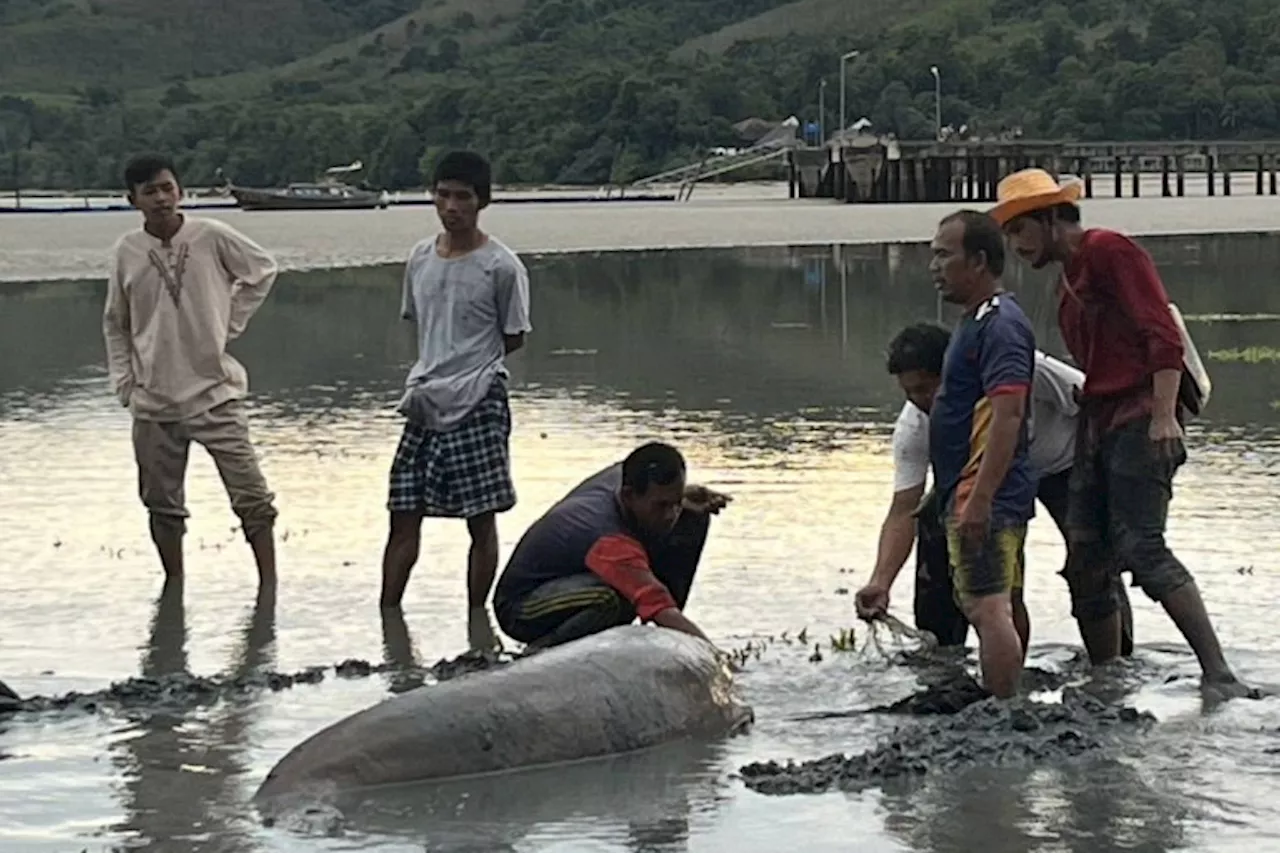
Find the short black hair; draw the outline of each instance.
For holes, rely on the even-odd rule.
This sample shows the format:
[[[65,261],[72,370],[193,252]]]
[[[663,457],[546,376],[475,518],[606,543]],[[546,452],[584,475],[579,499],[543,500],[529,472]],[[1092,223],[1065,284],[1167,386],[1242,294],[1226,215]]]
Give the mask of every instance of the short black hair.
[[[637,495],[643,495],[652,485],[663,486],[669,485],[685,474],[686,467],[684,458],[676,448],[668,444],[660,442],[649,442],[635,449],[624,459],[622,467],[622,485],[631,488]]]
[[[962,209],[946,216],[940,221],[940,226],[955,221],[961,222],[964,228],[962,242],[966,256],[971,258],[979,254],[984,255],[986,266],[997,279],[1003,274],[1005,263],[1005,247],[1003,231],[994,218],[984,212],[971,209]]]
[[[950,342],[951,334],[947,329],[934,323],[920,322],[902,329],[889,343],[886,362],[888,372],[895,376],[911,371],[919,371],[934,375],[941,376],[945,353]]]
[[[491,199],[491,187],[492,179],[490,163],[484,156],[473,151],[455,150],[446,153],[439,159],[434,168],[432,184],[433,188],[442,181],[456,181],[469,185],[475,192],[482,206],[487,205]]]
[[[148,153],[135,156],[126,163],[123,173],[123,177],[126,192],[131,195],[138,186],[145,184],[153,179],[161,172],[167,170],[173,174],[176,181],[181,185],[180,175],[172,159],[165,155]]]

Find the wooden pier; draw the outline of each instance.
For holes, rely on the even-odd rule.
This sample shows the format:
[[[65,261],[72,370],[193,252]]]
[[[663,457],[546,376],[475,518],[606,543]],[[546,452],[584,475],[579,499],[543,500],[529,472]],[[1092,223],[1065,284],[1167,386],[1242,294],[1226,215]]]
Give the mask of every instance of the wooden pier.
[[[866,137],[831,144],[822,148],[795,148],[789,158],[792,197],[825,197],[853,203],[951,202],[995,202],[998,182],[1009,173],[1028,167],[1042,167],[1054,175],[1073,174],[1083,179],[1086,198],[1093,198],[1096,181],[1112,180],[1114,198],[1133,197],[1142,195],[1142,176],[1159,174],[1161,197],[1185,197],[1188,175],[1203,176],[1204,196],[1230,196],[1239,190],[1240,173],[1252,173],[1252,194],[1277,196],[1280,165],[1280,140],[1188,142],[1060,142],[1018,139],[995,141],[900,141]]]

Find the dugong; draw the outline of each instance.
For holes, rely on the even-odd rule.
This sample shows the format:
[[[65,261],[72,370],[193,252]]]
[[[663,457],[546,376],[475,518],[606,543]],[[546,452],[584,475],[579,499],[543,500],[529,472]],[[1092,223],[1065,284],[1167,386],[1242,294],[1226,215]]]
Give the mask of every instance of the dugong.
[[[269,773],[254,797],[259,801],[294,795],[324,797],[348,789],[486,774],[630,752],[688,737],[718,737],[746,730],[755,719],[751,708],[739,699],[730,670],[707,641],[670,629],[636,624],[618,627],[536,653],[506,666],[406,692],[350,716],[318,732],[288,752]]]

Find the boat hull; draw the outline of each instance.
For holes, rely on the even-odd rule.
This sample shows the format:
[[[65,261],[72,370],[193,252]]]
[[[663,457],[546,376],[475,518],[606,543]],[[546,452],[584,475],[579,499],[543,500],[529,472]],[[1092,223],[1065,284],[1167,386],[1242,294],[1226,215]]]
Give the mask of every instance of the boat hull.
[[[230,190],[239,207],[247,211],[280,210],[355,210],[374,209],[386,207],[386,203],[380,193],[357,192],[345,195],[339,194],[318,194],[314,196],[297,195],[282,191],[261,190],[240,188]]]

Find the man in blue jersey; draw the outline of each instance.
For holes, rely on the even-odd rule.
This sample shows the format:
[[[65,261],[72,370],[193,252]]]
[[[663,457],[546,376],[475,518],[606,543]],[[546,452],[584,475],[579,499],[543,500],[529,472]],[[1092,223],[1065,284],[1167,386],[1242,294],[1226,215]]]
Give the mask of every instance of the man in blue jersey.
[[[1003,235],[993,219],[977,211],[963,210],[943,218],[931,243],[930,272],[943,299],[965,309],[954,330],[943,362],[942,383],[930,412],[930,454],[938,497],[943,508],[950,566],[957,601],[978,635],[984,686],[997,697],[1011,697],[1018,689],[1030,624],[1021,600],[1027,523],[1034,515],[1037,478],[1030,465],[1026,409],[1035,369],[1035,339],[1031,324],[1015,300],[999,286],[1005,260]]]
[[[925,493],[930,466],[929,415],[942,380],[942,369],[952,332],[935,323],[918,323],[902,329],[889,344],[886,365],[907,399],[893,427],[893,495],[881,529],[873,572],[854,598],[858,617],[871,621],[888,613],[892,588],[914,546],[916,557],[914,612],[916,627],[931,632],[942,647],[963,645],[971,627],[955,601],[945,531],[935,492]],[[1067,546],[1069,566],[1072,546],[1067,529],[1068,493],[1076,447],[1076,431],[1080,415],[1073,396],[1084,383],[1084,374],[1073,366],[1037,350],[1032,390],[1028,406],[1029,442],[1028,457],[1038,481],[1037,499],[1055,522]],[[1117,599],[1121,602],[1122,656],[1131,656],[1133,644],[1132,611],[1121,577],[1113,573],[1112,582]],[[1080,632],[1093,662],[1102,662],[1088,630]],[[1014,599],[1015,614],[1020,603]]]

